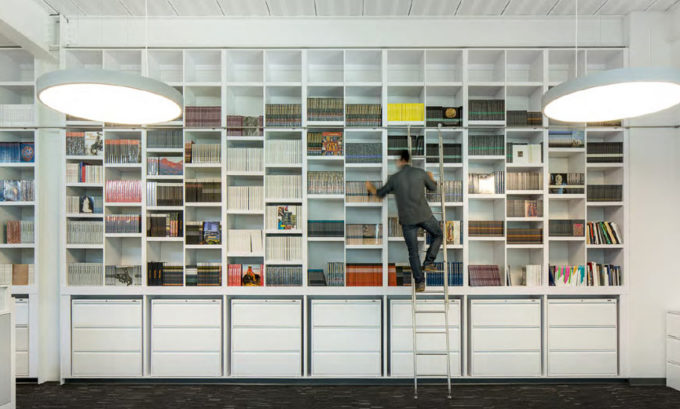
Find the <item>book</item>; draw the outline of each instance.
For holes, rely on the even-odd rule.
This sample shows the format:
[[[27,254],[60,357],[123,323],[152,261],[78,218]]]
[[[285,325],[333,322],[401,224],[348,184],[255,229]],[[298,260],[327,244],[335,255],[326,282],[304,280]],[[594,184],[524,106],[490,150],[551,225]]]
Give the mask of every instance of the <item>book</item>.
[[[202,244],[210,245],[217,244],[221,244],[221,229],[219,221],[203,221],[203,237]]]
[[[277,230],[289,230],[297,228],[297,212],[299,208],[298,206],[277,206]]]
[[[241,268],[242,273],[241,280],[242,286],[263,286],[262,271],[263,265],[259,264],[243,264]]]

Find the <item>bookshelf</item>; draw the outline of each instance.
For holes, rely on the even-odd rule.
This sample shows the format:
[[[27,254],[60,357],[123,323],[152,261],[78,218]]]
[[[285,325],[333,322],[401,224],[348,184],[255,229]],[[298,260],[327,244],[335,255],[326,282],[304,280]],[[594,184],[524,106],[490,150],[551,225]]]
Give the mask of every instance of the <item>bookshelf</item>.
[[[65,163],[102,165],[102,181],[65,184],[66,195],[102,196],[102,214],[63,212],[64,228],[69,221],[103,223],[106,216],[141,215],[139,232],[103,233],[101,242],[65,244],[61,281],[63,306],[81,298],[141,300],[144,335],[142,378],[156,376],[148,343],[158,329],[147,324],[155,301],[165,299],[220,300],[224,314],[235,314],[234,305],[263,304],[277,312],[276,301],[298,301],[304,320],[291,326],[300,333],[300,351],[273,376],[353,376],[339,368],[314,368],[315,353],[331,353],[313,348],[314,331],[324,323],[312,322],[315,309],[329,300],[343,300],[340,306],[370,299],[383,304],[375,319],[382,320],[383,339],[389,338],[389,306],[410,297],[410,288],[391,281],[390,271],[409,262],[401,234],[389,229],[397,210],[393,197],[377,202],[349,195],[352,182],[385,181],[395,170],[396,152],[405,145],[408,127],[423,149],[413,157],[413,164],[450,183],[459,182],[458,191],[446,200],[447,221],[460,221],[461,241],[447,244],[445,250],[462,274],[462,285],[450,287],[450,294],[459,304],[461,346],[456,351],[463,377],[518,375],[490,366],[488,372],[475,372],[467,355],[473,350],[466,340],[475,321],[467,315],[472,301],[517,299],[545,309],[552,299],[617,299],[616,310],[623,314],[630,273],[627,269],[627,129],[620,127],[581,127],[583,143],[576,147],[550,144],[558,131],[572,131],[540,117],[524,123],[509,120],[508,112],[540,112],[540,96],[551,86],[580,74],[625,65],[626,49],[587,49],[579,51],[579,67],[575,67],[573,50],[557,49],[264,49],[110,50],[64,49],[64,67],[91,66],[138,72],[166,81],[183,93],[187,108],[181,120],[158,127],[125,129],[67,120],[68,130],[100,130],[103,140],[139,140],[139,163],[108,163],[104,155],[65,155]],[[462,107],[460,126],[443,127],[446,162],[442,176],[437,165],[437,128],[427,121],[388,121],[388,104],[421,104],[425,107]],[[549,266],[585,266],[589,262],[621,266],[623,281],[617,286],[550,286]],[[235,347],[228,330],[249,329],[252,323],[231,321],[220,352],[216,354],[224,369],[212,377],[268,375],[242,362],[259,362],[241,338]],[[342,131],[343,151],[338,156],[318,156],[307,151],[309,135]],[[616,222],[625,240],[616,244],[589,244],[586,239],[586,223],[601,221]],[[174,237],[148,237],[149,216],[179,213],[185,229]],[[142,187],[139,202],[110,202],[104,194],[107,181],[139,181]],[[70,286],[66,270],[73,261],[101,266],[101,279],[94,285]],[[343,107],[332,120],[310,120],[309,98],[342,98]],[[105,285],[106,267],[140,266],[139,280],[130,285]],[[347,105],[379,104],[379,124],[351,125]],[[341,178],[341,191],[311,193],[308,188],[313,172],[333,172]],[[75,377],[70,360],[71,308],[62,309],[64,379]],[[474,117],[468,108],[471,100],[503,102],[501,119]],[[179,202],[149,203],[148,183],[178,187]],[[281,231],[271,224],[271,211],[283,205],[296,209],[296,227]],[[219,222],[221,241],[209,245],[192,241],[192,228],[205,229],[204,222]],[[165,285],[149,282],[148,262],[163,262],[179,269]],[[257,286],[243,286],[231,280],[233,265],[252,269],[262,277]],[[166,158],[183,165],[181,174],[149,174],[149,160]],[[370,376],[403,376],[403,371],[390,372],[386,361],[406,350],[389,351],[386,342],[381,347],[383,366],[371,368]],[[470,191],[474,177],[489,174],[503,175],[503,187]],[[469,266],[497,268],[497,284],[470,281]],[[607,201],[593,195],[588,186],[623,185],[620,196]],[[195,181],[212,183],[213,197],[200,201],[188,200]],[[470,234],[470,221],[500,225],[501,233],[491,236]],[[555,221],[573,221],[581,226],[583,234],[550,234]],[[318,286],[319,269],[328,272],[330,261],[340,268],[341,281]],[[192,142],[192,155],[213,146],[217,159],[185,162],[186,144]],[[525,376],[549,376],[547,348],[531,352],[545,361]],[[551,174],[581,174],[583,183],[552,185]],[[509,188],[509,176],[540,178],[541,184]],[[193,285],[199,266],[211,267],[211,285]],[[337,222],[335,233],[312,234],[311,223]],[[513,146],[533,146],[530,161],[515,160]],[[368,226],[372,238],[347,238],[358,224]],[[538,266],[531,283],[524,284],[523,266]],[[371,280],[349,279],[349,274],[368,267]],[[275,246],[286,241],[291,253],[276,253]],[[172,143],[161,144],[161,131],[173,134]],[[622,355],[616,355],[622,369],[606,376],[623,376]],[[287,109],[281,119],[271,105]],[[438,198],[430,198],[432,208],[440,207]],[[542,318],[537,325],[548,329],[548,322]],[[276,276],[291,280],[282,286]],[[495,141],[485,146],[478,141],[483,139]],[[0,252],[26,250],[0,248]]]
[[[38,324],[39,290],[39,257],[38,234],[40,230],[38,204],[39,190],[36,164],[39,160],[39,140],[36,129],[35,84],[36,69],[34,59],[30,53],[20,49],[0,49],[0,137],[0,180],[25,182],[3,183],[3,199],[0,203],[0,222],[3,227],[2,243],[0,247],[0,265],[11,275],[9,292],[16,301],[17,309],[16,331],[19,335],[15,356],[17,378],[38,378],[38,350],[39,328]],[[8,241],[7,222],[22,222],[20,238],[15,233]]]

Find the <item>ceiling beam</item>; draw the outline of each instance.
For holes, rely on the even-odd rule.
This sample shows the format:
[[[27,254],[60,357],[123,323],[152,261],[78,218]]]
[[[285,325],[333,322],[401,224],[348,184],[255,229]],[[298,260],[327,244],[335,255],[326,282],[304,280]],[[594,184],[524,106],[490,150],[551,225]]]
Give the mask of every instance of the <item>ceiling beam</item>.
[[[56,54],[50,51],[50,33],[56,23],[56,19],[48,14],[46,10],[35,1],[17,0],[0,0],[0,34],[31,53],[37,58],[53,61],[57,60]]]

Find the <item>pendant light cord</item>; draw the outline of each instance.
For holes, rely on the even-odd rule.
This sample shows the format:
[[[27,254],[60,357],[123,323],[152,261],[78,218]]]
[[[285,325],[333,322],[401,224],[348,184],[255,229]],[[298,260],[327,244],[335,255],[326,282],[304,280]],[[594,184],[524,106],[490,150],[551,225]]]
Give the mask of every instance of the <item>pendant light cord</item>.
[[[145,17],[144,21],[145,39],[145,53],[148,59],[148,0],[145,0]]]
[[[575,0],[575,28],[574,37],[575,65],[575,77],[573,78],[578,78],[578,0]]]

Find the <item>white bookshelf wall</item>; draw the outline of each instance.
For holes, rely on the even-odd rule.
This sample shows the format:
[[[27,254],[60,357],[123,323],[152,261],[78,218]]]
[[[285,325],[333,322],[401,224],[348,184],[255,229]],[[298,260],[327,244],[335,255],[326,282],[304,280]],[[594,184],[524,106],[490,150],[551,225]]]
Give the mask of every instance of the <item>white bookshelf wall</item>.
[[[64,246],[66,264],[74,260],[116,265],[142,265],[141,286],[70,286],[62,272],[62,342],[62,379],[85,376],[107,377],[107,373],[80,373],[73,370],[71,303],[85,297],[142,303],[142,370],[138,377],[176,376],[170,372],[153,370],[152,355],[155,337],[163,336],[150,325],[153,302],[166,299],[218,300],[223,309],[220,326],[223,335],[220,353],[210,352],[220,365],[209,376],[297,377],[404,376],[404,363],[394,370],[392,358],[408,352],[406,345],[393,350],[390,335],[403,329],[390,326],[393,303],[401,303],[410,296],[410,287],[388,286],[388,265],[409,262],[405,245],[400,237],[388,237],[388,218],[397,216],[394,199],[364,203],[348,202],[344,194],[319,195],[307,193],[307,172],[324,170],[341,171],[345,181],[383,180],[396,171],[393,156],[388,155],[389,136],[411,133],[425,137],[425,157],[414,157],[413,163],[447,180],[462,180],[462,202],[446,202],[447,220],[460,220],[463,233],[461,245],[448,245],[449,260],[463,263],[463,286],[450,287],[450,295],[459,303],[460,341],[452,359],[460,364],[462,376],[553,376],[545,341],[526,350],[539,360],[526,371],[511,366],[519,358],[504,350],[505,360],[493,360],[494,349],[468,340],[476,333],[494,333],[471,313],[471,305],[482,305],[487,313],[501,315],[505,305],[529,305],[541,311],[553,300],[615,299],[616,314],[623,313],[629,278],[626,244],[611,246],[586,245],[585,237],[551,237],[548,232],[550,219],[615,220],[627,236],[627,155],[622,164],[588,163],[586,148],[549,148],[549,123],[545,117],[540,125],[508,128],[505,120],[468,120],[469,99],[504,99],[506,110],[540,111],[540,96],[549,88],[576,75],[625,65],[626,49],[581,49],[577,63],[572,49],[436,49],[180,50],[104,50],[64,49],[62,61],[65,67],[98,67],[140,73],[165,81],[184,94],[185,106],[220,107],[219,121],[210,127],[187,127],[184,118],[165,125],[182,131],[182,142],[221,144],[221,162],[210,164],[184,164],[184,176],[160,177],[145,174],[147,156],[183,156],[183,148],[162,149],[146,147],[151,128],[121,129],[89,122],[67,121],[72,128],[88,126],[102,128],[104,138],[139,138],[143,147],[140,166],[105,165],[105,180],[124,179],[181,183],[188,179],[212,177],[221,182],[221,201],[212,203],[189,203],[173,208],[147,206],[144,189],[140,205],[103,203],[106,215],[134,210],[142,214],[142,233],[122,236],[106,234],[102,245]],[[437,130],[421,122],[388,121],[387,107],[391,103],[422,103],[426,106],[463,106],[462,127],[443,128],[444,142],[461,145],[461,161],[446,163],[444,175],[424,158],[432,154],[427,145],[437,143]],[[219,245],[186,245],[183,238],[147,238],[145,223],[147,214],[182,210],[185,221],[220,220],[223,240]],[[314,122],[307,120],[307,97],[342,97],[345,104],[382,104],[382,127],[345,127],[344,121]],[[186,266],[202,261],[221,264],[221,286],[148,286],[146,262],[169,261]],[[623,285],[610,287],[557,287],[549,285],[548,265],[582,265],[590,261],[622,265]],[[382,264],[381,286],[309,286],[308,269],[324,269],[327,262]],[[343,131],[343,147],[353,144],[381,143],[381,159],[376,163],[354,163],[346,155],[334,157],[307,156],[306,144],[308,132]],[[266,126],[260,136],[230,136],[227,115],[266,116],[265,104],[301,104],[301,125],[290,128]],[[493,171],[542,173],[542,189],[488,194],[468,194],[468,174]],[[589,202],[586,194],[549,194],[550,173],[584,172],[587,184],[623,184],[623,202]],[[348,245],[343,237],[308,237],[308,220],[341,220],[345,223],[382,223],[382,239],[378,244]],[[542,144],[542,162],[523,166],[508,161],[507,152],[499,155],[470,155],[468,143],[478,135],[499,135],[504,142]],[[260,310],[282,315],[290,325],[263,327],[263,333],[286,333],[286,351],[265,343],[251,347],[243,343],[259,330],[236,315],[252,302]],[[471,237],[468,233],[469,220],[502,221],[504,227],[542,227],[543,237],[541,244],[508,244],[506,237]],[[332,351],[333,342],[322,343],[323,327],[343,327],[347,334],[382,334],[382,341],[365,351],[348,346]],[[297,229],[283,233],[266,227],[267,205],[301,205]],[[265,286],[257,287],[228,286],[228,264],[264,264]],[[505,266],[541,265],[540,286],[506,286]],[[231,233],[243,229],[263,231],[263,252],[236,252],[227,245]],[[467,267],[476,264],[499,265],[503,277],[501,286],[470,286]],[[302,286],[269,286],[266,277],[268,266],[301,266]],[[229,186],[263,186],[262,201],[249,209],[229,205]],[[282,260],[268,257],[267,241],[289,236],[301,241],[301,257]],[[507,199],[543,199],[543,214],[536,217],[507,217]],[[301,176],[300,197],[274,197],[266,193],[281,174]],[[627,129],[615,127],[586,128],[585,143],[608,141],[627,142]],[[345,354],[355,359],[366,353],[378,365],[360,373],[327,365]],[[264,166],[248,170],[231,168],[230,154],[246,149],[257,153]],[[319,321],[315,312],[329,302],[348,315],[335,323]],[[300,150],[290,161],[277,158],[279,144],[299,141]],[[66,185],[66,193],[102,192],[102,185]],[[548,322],[543,313],[532,335],[549,341]],[[280,368],[263,368],[261,363],[264,356],[276,356]],[[65,219],[102,220],[101,216],[65,215]],[[617,356],[621,368],[625,344],[621,338]],[[383,307],[362,309],[367,299]],[[193,311],[192,303],[178,303],[179,307]],[[606,376],[625,376],[622,368]],[[84,158],[66,157],[66,162],[81,162]],[[291,309],[281,300],[300,303]],[[87,158],[88,162],[103,163],[102,158]],[[185,375],[200,374],[186,367]],[[496,319],[490,327],[505,325]],[[589,376],[598,372],[567,374]],[[24,81],[23,73],[11,78]]]

